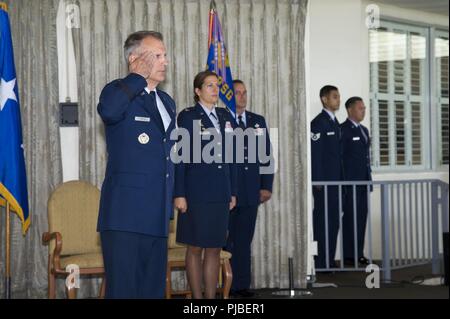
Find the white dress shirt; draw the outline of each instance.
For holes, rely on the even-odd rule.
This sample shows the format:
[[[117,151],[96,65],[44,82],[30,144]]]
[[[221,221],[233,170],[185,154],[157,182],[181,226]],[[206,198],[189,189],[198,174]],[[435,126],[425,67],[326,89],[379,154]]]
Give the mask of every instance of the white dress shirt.
[[[164,129],[166,132],[171,122],[171,118],[164,105],[162,101],[158,96],[156,88],[152,90],[155,92],[155,96],[157,107],[164,125]],[[145,91],[149,94],[150,94],[150,90],[147,86],[145,89]]]
[[[217,131],[218,132],[220,133],[220,125],[217,114],[215,109],[215,105],[210,111],[210,109],[204,106],[199,102],[206,114],[213,124]],[[211,115],[212,114],[214,115]]]
[[[245,109],[242,114],[238,115],[236,112],[236,119],[235,117],[237,125],[239,125],[239,116],[242,116],[242,122],[244,123],[245,127],[247,127],[246,118],[246,114]]]
[[[324,111],[328,113],[332,120],[335,121],[336,117],[334,113],[325,108],[323,108]]]

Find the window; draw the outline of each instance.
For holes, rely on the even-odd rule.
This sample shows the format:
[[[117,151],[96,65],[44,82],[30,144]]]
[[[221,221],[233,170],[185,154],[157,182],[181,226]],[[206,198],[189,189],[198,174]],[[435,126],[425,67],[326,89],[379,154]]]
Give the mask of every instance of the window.
[[[448,32],[436,33],[435,42],[434,59],[429,60],[430,29],[384,21],[381,28],[369,31],[370,69],[370,95],[372,146],[372,164],[375,169],[382,170],[413,170],[431,168],[434,164],[430,161],[436,156],[429,156],[430,152],[439,152],[439,165],[448,165]],[[437,112],[431,112],[430,93],[430,62],[436,63],[437,85],[439,92],[434,94],[438,99]],[[438,138],[438,151],[431,145],[430,122],[432,114],[437,114],[439,127]]]
[[[436,91],[438,110],[437,109],[438,117],[438,145],[439,149],[438,154],[438,160],[440,165],[449,165],[449,45],[448,32],[442,32],[438,31],[434,40],[435,50],[436,83]]]

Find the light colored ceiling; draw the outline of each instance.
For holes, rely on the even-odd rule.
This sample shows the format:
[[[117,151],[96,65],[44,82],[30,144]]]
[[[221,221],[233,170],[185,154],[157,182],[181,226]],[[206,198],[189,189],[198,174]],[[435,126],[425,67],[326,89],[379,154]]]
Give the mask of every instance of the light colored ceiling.
[[[449,12],[449,0],[374,0],[374,2],[400,7],[406,9],[420,10],[425,12],[439,14],[448,16]]]

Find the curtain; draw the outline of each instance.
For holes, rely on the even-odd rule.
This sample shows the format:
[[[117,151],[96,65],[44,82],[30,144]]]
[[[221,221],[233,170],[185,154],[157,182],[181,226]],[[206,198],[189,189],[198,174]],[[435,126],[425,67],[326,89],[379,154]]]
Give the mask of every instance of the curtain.
[[[268,203],[260,207],[253,247],[253,288],[270,287],[288,288],[288,258],[293,257],[296,287],[306,288],[307,236],[307,209],[306,205],[307,169],[307,131],[305,98],[304,51],[304,34],[307,0],[216,0],[228,51],[233,77],[242,79],[246,83],[249,93],[248,109],[265,116],[269,126],[273,128],[271,132],[274,145],[278,147],[277,165],[278,169],[274,183],[273,197]],[[103,125],[96,111],[100,91],[106,83],[126,75],[126,66],[123,55],[123,43],[130,32],[146,29],[160,31],[163,35],[170,63],[166,81],[159,86],[171,95],[177,103],[178,111],[193,104],[192,82],[195,74],[205,68],[207,55],[208,17],[210,0],[78,0],[74,1],[80,8],[80,29],[73,29],[77,64],[80,107],[80,178],[88,180],[100,187],[104,177],[106,155]]]
[[[41,234],[48,229],[47,218],[47,200],[51,192],[62,180],[62,173],[58,116],[58,64],[56,42],[56,11],[59,0],[36,1],[32,0],[11,0],[6,1],[10,18],[22,120],[23,137],[28,183],[28,191],[31,220],[31,225],[25,236],[22,235],[20,220],[15,215],[11,215],[11,270],[12,274],[11,287],[13,298],[45,298],[47,294],[47,262],[48,248],[42,245]],[[5,212],[0,208],[0,247],[1,252],[0,265],[0,292],[3,296],[4,287],[5,257]]]

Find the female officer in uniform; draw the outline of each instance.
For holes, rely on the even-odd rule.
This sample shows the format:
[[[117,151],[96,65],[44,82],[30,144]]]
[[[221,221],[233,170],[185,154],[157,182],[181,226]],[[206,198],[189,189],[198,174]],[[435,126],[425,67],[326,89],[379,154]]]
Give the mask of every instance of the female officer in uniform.
[[[225,247],[230,210],[236,205],[236,169],[233,163],[225,163],[225,135],[233,132],[234,121],[228,109],[215,107],[219,96],[219,82],[217,74],[208,70],[198,73],[194,80],[194,98],[196,102],[195,106],[187,108],[180,112],[177,121],[178,127],[186,129],[190,135],[190,161],[176,164],[174,199],[174,205],[179,211],[177,227],[177,242],[187,244],[186,263],[186,270],[189,283],[193,293],[193,298],[199,299],[203,297],[202,292],[202,278],[204,283],[205,297],[209,299],[215,298],[220,266],[220,255],[221,247]],[[213,161],[206,161],[203,155],[203,149],[209,143],[215,143],[216,147],[208,148],[211,152],[204,152],[213,157]],[[201,140],[201,146],[198,151],[194,149],[194,139]],[[202,152],[193,156],[193,152]],[[201,160],[194,161],[196,157]],[[202,252],[204,260],[202,265]],[[206,140],[204,135],[209,135]]]

